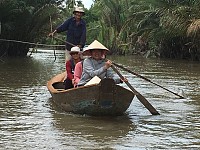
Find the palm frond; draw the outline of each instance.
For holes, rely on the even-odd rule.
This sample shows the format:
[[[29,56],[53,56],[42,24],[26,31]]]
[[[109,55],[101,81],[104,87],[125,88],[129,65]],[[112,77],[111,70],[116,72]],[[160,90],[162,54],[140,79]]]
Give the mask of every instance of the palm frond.
[[[187,29],[187,36],[191,36],[194,37],[198,34],[200,33],[200,19],[195,19],[191,21],[191,23]]]

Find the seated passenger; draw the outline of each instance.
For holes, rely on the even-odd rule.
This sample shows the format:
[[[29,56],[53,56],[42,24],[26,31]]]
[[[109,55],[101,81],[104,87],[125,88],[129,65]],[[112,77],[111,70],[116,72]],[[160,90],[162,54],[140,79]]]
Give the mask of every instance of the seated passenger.
[[[101,57],[104,57],[109,50],[106,47],[96,40],[90,44],[87,49],[87,51],[89,51],[91,55],[91,57],[85,59],[83,63],[83,70],[80,81],[79,80],[78,86],[82,86],[84,85],[94,77],[97,76],[101,79],[106,78],[110,78],[114,79],[115,83],[120,83],[123,81],[116,75],[115,75],[110,67],[112,64],[113,63],[109,60],[105,61],[106,60]]]
[[[74,87],[72,80],[74,79],[74,73],[75,65],[79,62],[81,61],[80,54],[80,48],[76,46],[74,47],[72,47],[70,52],[69,50],[70,56],[71,54],[71,59],[66,62],[66,65],[67,77],[64,82],[65,82],[65,89],[69,89]]]
[[[82,73],[83,62],[85,58],[90,57],[90,53],[87,49],[87,47],[83,48],[82,56],[83,60],[79,62],[75,65],[74,74],[74,79],[73,82],[75,88],[80,80]]]

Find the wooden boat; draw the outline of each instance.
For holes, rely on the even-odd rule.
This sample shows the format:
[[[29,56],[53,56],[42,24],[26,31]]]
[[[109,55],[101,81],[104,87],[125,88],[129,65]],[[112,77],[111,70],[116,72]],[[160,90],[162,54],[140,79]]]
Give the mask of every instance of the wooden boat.
[[[115,84],[113,79],[105,79],[101,80],[99,84],[95,84],[91,85],[83,86],[66,90],[64,90],[64,85],[63,81],[65,77],[66,73],[64,73],[66,72],[59,74],[54,77],[47,83],[47,87],[52,96],[53,101],[65,111],[70,112],[72,112],[78,114],[85,114],[93,116],[116,116],[123,115],[130,105],[134,97],[134,93],[131,91],[119,85]]]

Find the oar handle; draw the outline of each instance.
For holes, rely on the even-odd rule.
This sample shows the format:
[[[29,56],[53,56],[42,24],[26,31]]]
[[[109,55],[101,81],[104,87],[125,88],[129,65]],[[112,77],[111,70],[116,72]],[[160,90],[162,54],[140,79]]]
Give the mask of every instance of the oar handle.
[[[130,86],[132,85],[127,81],[124,82],[127,84],[127,85],[133,92],[137,97],[142,104],[149,110],[152,115],[159,115],[158,111],[144,98],[146,97],[144,97],[137,91],[132,87],[134,86]],[[115,65],[111,65],[111,68],[118,74],[121,79],[123,79],[124,78],[120,72],[113,66]]]

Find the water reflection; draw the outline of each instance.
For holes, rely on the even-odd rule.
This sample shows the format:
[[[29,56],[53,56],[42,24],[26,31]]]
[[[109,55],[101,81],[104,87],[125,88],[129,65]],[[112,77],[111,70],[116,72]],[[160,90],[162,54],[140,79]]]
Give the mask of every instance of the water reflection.
[[[39,53],[34,53],[31,58],[20,58],[4,59],[4,62],[0,62],[0,133],[0,145],[2,149],[58,149],[62,150],[69,149],[103,149],[136,150],[157,149],[200,149],[200,125],[199,121],[200,105],[200,97],[199,93],[200,89],[200,74],[199,63],[192,62],[146,59],[132,56],[120,57],[109,57],[116,62],[124,65],[130,69],[163,86],[175,92],[182,90],[186,95],[186,99],[180,99],[174,95],[154,85],[121,70],[122,74],[127,77],[132,86],[137,90],[158,110],[161,115],[157,116],[152,116],[146,108],[135,97],[127,112],[127,116],[112,118],[100,118],[70,114],[66,113],[60,109],[51,102],[51,96],[46,87],[46,82],[55,75],[65,70],[64,59],[64,51],[56,51],[57,58],[54,63],[54,58],[53,51],[42,51]],[[127,87],[125,83],[121,85]]]
[[[85,141],[80,145],[79,144],[80,148],[82,144],[83,147],[87,146],[91,146],[91,147],[95,146],[97,148],[100,146],[104,146],[107,144],[112,143],[117,140],[121,138],[126,137],[130,131],[134,131],[136,126],[134,124],[130,119],[128,116],[108,117],[95,117],[78,115],[66,113],[62,113],[64,112],[58,109],[60,108],[54,104],[50,98],[50,101],[53,109],[57,111],[53,114],[54,122],[54,126],[61,131],[63,135],[66,139],[69,137],[73,139],[78,139]]]

